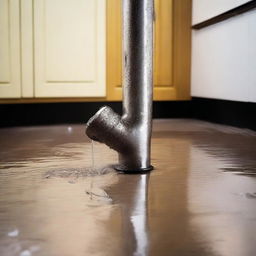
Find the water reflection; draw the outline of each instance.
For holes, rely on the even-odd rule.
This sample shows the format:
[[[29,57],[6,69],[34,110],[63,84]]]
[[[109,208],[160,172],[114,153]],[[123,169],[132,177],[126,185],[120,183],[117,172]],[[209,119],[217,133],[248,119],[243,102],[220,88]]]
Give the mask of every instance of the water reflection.
[[[66,143],[50,147],[41,144],[40,150],[31,146],[29,157],[19,153],[18,161],[2,162],[2,169],[0,173],[0,255],[8,256],[39,255],[114,255],[121,255],[120,238],[116,239],[120,227],[114,223],[118,212],[111,199],[105,191],[105,187],[109,187],[118,181],[118,175],[112,170],[105,171],[99,167],[95,170],[91,171],[91,143]],[[115,156],[106,148],[101,148],[101,164],[105,165],[106,161],[115,161]],[[42,152],[48,151],[47,157],[42,156]],[[15,145],[19,150],[19,144]],[[4,168],[7,164],[9,168]]]
[[[141,175],[119,175],[119,181],[112,186],[107,191],[113,200],[120,211],[121,216],[120,217],[122,224],[123,252],[122,255],[142,255],[140,256],[148,255],[148,245],[149,241],[148,234],[148,189],[150,174],[145,174]]]
[[[136,256],[143,256],[147,255],[148,243],[148,239],[147,218],[147,197],[148,181],[149,175],[140,175],[136,193],[136,197],[135,199],[133,212],[131,218],[130,218],[133,226],[136,240],[136,250],[134,254]]]
[[[224,148],[222,143],[221,149],[226,151],[225,157],[218,152],[213,158],[214,149],[211,153],[195,146],[191,146],[190,163],[190,172],[188,182],[188,206],[191,214],[190,223],[191,227],[196,231],[196,238],[200,243],[204,244],[213,251],[216,255],[227,256],[231,255],[233,256],[254,255],[256,250],[255,244],[256,240],[255,232],[256,228],[255,216],[256,210],[256,201],[253,196],[256,189],[256,180],[250,177],[236,175],[228,173],[224,173],[220,171],[226,164],[230,165],[230,159],[233,158],[234,150],[228,153],[228,149]],[[236,150],[241,151],[241,149]]]
[[[13,129],[3,129],[0,134],[0,256],[22,256],[30,254],[38,256],[81,255],[109,256],[144,255],[235,256],[256,256],[256,239],[255,235],[256,225],[256,182],[254,172],[256,165],[256,135],[237,131],[191,120],[174,120],[172,121],[158,121],[154,129],[152,144],[152,161],[156,169],[148,175],[124,175],[118,174],[110,168],[101,168],[117,161],[117,154],[101,144],[94,144],[94,167],[92,171],[91,142],[84,137],[82,126],[61,126]],[[229,170],[241,170],[245,175],[236,175]],[[250,170],[249,175],[243,170]]]
[[[0,203],[0,255],[10,256],[17,255],[78,255],[147,255],[148,242],[147,217],[147,195],[149,175],[118,175],[113,169],[105,167],[116,161],[116,154],[103,145],[95,143],[94,166],[92,171],[91,148],[90,142],[72,143],[68,141],[54,146],[54,141],[48,140],[36,148],[28,143],[26,150],[30,152],[28,157],[20,152],[16,157],[17,161],[10,161],[11,150],[7,156],[8,162],[2,157],[2,170],[0,174],[0,190],[1,194]],[[19,149],[19,145],[17,144],[15,150]]]

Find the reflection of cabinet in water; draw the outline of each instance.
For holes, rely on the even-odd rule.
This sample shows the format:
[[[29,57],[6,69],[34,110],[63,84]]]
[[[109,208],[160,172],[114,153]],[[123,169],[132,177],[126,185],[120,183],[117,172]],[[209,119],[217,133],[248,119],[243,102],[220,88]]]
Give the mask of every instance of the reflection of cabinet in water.
[[[191,0],[155,0],[155,38],[154,61],[154,100],[184,100],[190,98],[190,42],[191,10]],[[107,65],[108,69],[107,74],[107,84],[108,98],[112,100],[117,100],[121,99],[122,91],[122,83],[121,74],[122,70],[121,59],[121,0],[108,0],[107,6],[108,10],[107,50],[108,58]]]
[[[121,38],[121,0],[0,0],[0,98],[65,98],[71,99],[77,97],[81,100],[121,100],[122,96]],[[154,95],[155,100],[176,100],[189,99],[190,95],[189,84],[190,70],[190,36],[191,14],[191,0],[155,0],[156,13],[155,30],[155,46]],[[40,99],[23,99],[23,101],[38,101]],[[9,102],[2,99],[1,102]],[[39,101],[49,101],[45,99]]]

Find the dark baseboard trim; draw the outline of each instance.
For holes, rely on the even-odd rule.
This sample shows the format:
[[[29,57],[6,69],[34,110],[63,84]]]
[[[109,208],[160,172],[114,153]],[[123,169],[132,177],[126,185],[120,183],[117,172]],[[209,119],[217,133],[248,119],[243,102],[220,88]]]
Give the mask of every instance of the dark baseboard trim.
[[[256,103],[243,102],[213,99],[194,97],[192,99],[193,118],[212,122],[222,124],[255,130],[256,130]]]
[[[102,106],[107,105],[111,107],[117,113],[121,114],[122,110],[122,102],[82,102],[80,103],[55,103],[15,104],[0,104],[0,117],[1,115],[0,127],[24,126],[35,125],[60,124],[86,123],[88,119],[98,111]],[[153,107],[153,118],[190,118],[190,101],[165,101],[163,102],[154,102]]]
[[[193,97],[191,101],[168,101],[154,102],[153,107],[153,118],[193,118],[228,125],[256,130],[256,103],[251,103],[231,101]],[[21,104],[0,104],[0,127],[26,126],[35,125],[62,124],[68,124],[77,123],[81,124],[86,123],[89,118],[103,105],[107,105],[111,107],[118,113],[122,113],[122,106],[121,102],[83,102],[79,103],[51,103]]]

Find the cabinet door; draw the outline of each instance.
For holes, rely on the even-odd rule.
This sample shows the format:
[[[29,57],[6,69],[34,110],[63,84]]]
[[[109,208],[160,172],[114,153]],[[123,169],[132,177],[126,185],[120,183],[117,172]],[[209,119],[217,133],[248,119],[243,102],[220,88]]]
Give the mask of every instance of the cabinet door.
[[[105,90],[106,86],[105,79],[105,71],[106,67],[105,62],[105,49],[106,45],[105,36],[105,0],[34,0],[34,32],[35,76],[35,93],[36,97],[89,97],[93,96],[100,97],[105,96]]]
[[[0,0],[0,98],[17,98],[21,96],[20,68],[20,33],[19,26],[20,28],[19,17],[19,0]]]
[[[155,22],[154,55],[154,100],[185,100],[190,98],[190,38],[191,34],[190,30],[191,24],[191,0],[155,0],[155,8],[156,18]],[[108,69],[107,76],[108,100],[120,100],[122,97],[122,74],[121,27],[121,0],[108,0],[107,13],[108,25],[107,29],[108,33],[108,46],[107,61]]]

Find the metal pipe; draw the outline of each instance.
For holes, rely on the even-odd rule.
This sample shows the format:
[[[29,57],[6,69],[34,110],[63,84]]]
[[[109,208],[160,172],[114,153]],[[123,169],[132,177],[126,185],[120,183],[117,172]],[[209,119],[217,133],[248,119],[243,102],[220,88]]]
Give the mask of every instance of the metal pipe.
[[[114,167],[118,170],[126,173],[136,172],[145,172],[153,169],[150,163],[150,151],[152,123],[152,102],[153,80],[152,60],[153,56],[153,13],[154,9],[153,0],[123,0],[123,113],[122,118],[110,108],[106,106],[100,109],[86,124],[86,134],[92,139],[104,143],[115,150],[119,153],[119,164]]]

